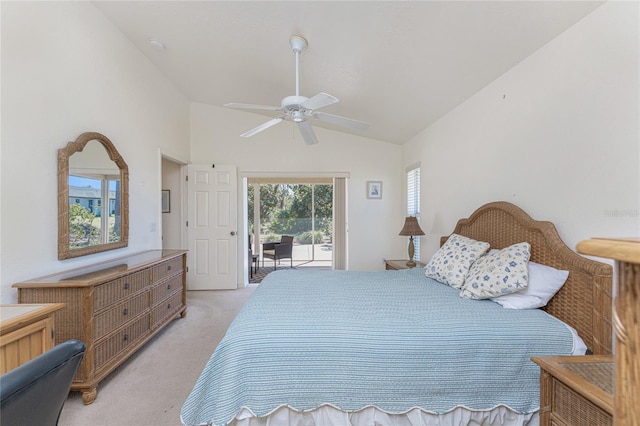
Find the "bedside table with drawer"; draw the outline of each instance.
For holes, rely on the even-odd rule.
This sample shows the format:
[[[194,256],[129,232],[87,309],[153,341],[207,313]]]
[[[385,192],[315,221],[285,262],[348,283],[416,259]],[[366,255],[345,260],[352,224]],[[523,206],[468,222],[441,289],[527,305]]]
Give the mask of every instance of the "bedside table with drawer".
[[[386,259],[384,260],[385,264],[385,269],[388,270],[392,270],[409,269],[411,268],[406,265],[407,259],[397,260],[390,259]],[[427,265],[421,262],[416,262],[416,266],[412,268],[423,268]]]
[[[64,308],[64,304],[55,303],[53,304],[6,304],[0,305],[0,374],[3,374],[21,365],[47,351],[55,346],[55,326],[53,317],[55,312]]]
[[[531,360],[539,365],[541,370],[540,393],[540,425],[579,426],[587,425],[592,426],[613,425],[613,389],[614,367],[613,357],[608,355],[596,356],[561,356],[535,357]]]

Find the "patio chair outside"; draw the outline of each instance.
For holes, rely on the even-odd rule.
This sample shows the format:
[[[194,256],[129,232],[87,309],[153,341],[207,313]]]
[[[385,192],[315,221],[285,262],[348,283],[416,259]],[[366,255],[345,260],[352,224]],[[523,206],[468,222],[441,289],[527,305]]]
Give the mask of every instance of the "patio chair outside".
[[[284,259],[290,259],[291,263],[291,268],[293,267],[292,256],[293,236],[288,236],[282,235],[280,242],[273,242],[263,243],[263,255],[262,262],[264,268],[264,259],[267,258],[274,260],[274,270],[276,270],[279,260]]]

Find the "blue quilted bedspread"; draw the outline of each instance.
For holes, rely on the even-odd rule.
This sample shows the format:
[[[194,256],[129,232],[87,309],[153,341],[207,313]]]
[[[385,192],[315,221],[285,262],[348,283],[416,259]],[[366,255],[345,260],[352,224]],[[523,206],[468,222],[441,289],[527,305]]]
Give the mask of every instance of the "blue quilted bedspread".
[[[302,411],[329,404],[346,411],[355,411],[367,406],[374,406],[391,413],[402,413],[414,407],[442,414],[460,405],[475,410],[487,410],[503,404],[520,413],[535,412],[539,406],[539,367],[529,360],[531,356],[572,354],[572,336],[564,325],[542,311],[505,309],[491,301],[468,300],[458,297],[458,291],[425,277],[420,269],[408,270],[367,272],[347,271],[309,271],[283,270],[268,275],[238,314],[210,359],[182,408],[181,418],[184,425],[225,424],[244,406],[260,417],[283,405]]]

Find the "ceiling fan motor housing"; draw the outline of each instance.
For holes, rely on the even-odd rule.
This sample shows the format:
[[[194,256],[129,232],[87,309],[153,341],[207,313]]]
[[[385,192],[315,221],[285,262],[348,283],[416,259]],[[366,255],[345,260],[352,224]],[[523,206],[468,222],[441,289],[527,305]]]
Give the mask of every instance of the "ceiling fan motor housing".
[[[284,98],[281,102],[281,107],[285,110],[296,109],[300,109],[302,108],[301,104],[308,100],[308,98],[303,96],[298,96],[292,95],[294,96],[288,96]]]

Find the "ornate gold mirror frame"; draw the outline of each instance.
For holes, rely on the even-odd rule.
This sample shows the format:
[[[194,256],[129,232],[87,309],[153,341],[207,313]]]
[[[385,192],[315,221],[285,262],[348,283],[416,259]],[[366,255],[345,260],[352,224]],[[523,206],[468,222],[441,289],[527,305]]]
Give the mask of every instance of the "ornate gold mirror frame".
[[[129,220],[128,199],[128,166],[111,141],[104,135],[94,132],[88,132],[82,134],[74,141],[68,143],[66,147],[58,150],[58,259],[60,260],[82,256],[115,249],[128,246],[128,224]],[[97,141],[103,146],[110,159],[119,168],[119,193],[114,202],[114,212],[119,212],[120,234],[118,240],[94,244],[88,244],[82,247],[72,248],[70,244],[70,229],[71,229],[69,180],[70,172],[69,160],[74,153],[81,152],[90,141]],[[111,214],[108,206],[107,215]]]

